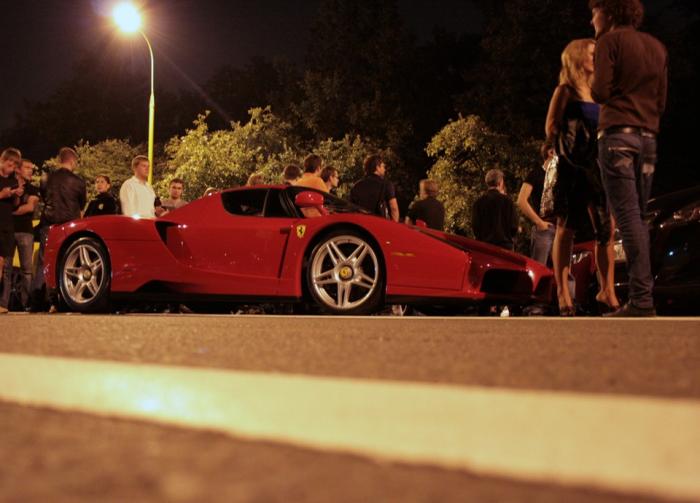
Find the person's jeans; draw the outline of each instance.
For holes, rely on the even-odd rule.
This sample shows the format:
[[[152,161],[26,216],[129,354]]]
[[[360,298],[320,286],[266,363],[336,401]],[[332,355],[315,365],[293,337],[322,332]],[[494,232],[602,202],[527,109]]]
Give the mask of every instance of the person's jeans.
[[[27,308],[32,277],[33,234],[29,233],[14,233],[15,246],[18,251],[21,275],[20,296],[22,306]],[[13,251],[12,256],[6,258],[3,275],[3,282],[2,291],[0,294],[0,306],[8,307],[12,288]]]
[[[616,133],[604,136],[599,141],[599,161],[603,183],[609,203],[618,226],[627,260],[627,267],[629,280],[628,295],[630,301],[634,306],[645,309],[654,307],[652,294],[653,284],[650,261],[649,229],[643,220],[650,192],[656,161],[656,139],[638,134]]]
[[[534,260],[547,266],[552,247],[556,229],[555,225],[551,225],[545,230],[538,230],[536,226],[533,225],[531,232],[531,242],[530,257]]]

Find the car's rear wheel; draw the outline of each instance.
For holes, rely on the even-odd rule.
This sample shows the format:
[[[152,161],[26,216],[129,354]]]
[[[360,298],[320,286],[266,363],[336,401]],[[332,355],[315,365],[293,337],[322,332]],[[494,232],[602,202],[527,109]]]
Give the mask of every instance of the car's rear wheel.
[[[58,273],[59,288],[62,300],[70,310],[81,312],[99,312],[107,309],[109,304],[110,272],[110,267],[108,254],[103,244],[91,237],[83,237],[71,243],[61,258]]]
[[[378,252],[365,237],[354,231],[339,231],[327,235],[315,246],[310,255],[307,270],[307,285],[314,302],[325,311],[336,314],[366,314],[376,311],[382,302],[385,278]]]

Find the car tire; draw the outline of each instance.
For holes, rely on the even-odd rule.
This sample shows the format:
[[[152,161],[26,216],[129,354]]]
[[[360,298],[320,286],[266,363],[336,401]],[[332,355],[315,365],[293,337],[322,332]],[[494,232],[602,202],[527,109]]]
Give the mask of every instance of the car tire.
[[[93,237],[82,237],[71,243],[61,257],[58,270],[58,282],[61,299],[69,310],[86,313],[107,311],[109,305],[109,295],[111,279],[110,265],[108,252],[102,243]]]
[[[311,251],[306,269],[306,285],[315,304],[327,313],[350,315],[369,314],[377,311],[382,306],[385,281],[385,274],[379,251],[368,239],[357,231],[347,230],[332,232],[322,238]]]

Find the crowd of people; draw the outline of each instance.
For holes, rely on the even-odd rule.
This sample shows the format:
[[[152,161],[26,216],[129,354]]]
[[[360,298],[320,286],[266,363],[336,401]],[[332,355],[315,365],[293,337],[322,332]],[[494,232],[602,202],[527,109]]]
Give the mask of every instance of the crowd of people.
[[[666,101],[668,60],[665,47],[651,35],[638,31],[644,12],[641,0],[589,0],[595,39],[579,39],[571,41],[562,52],[559,82],[553,93],[545,121],[546,140],[542,147],[543,166],[530,172],[522,185],[517,201],[518,206],[533,225],[531,257],[547,265],[550,257],[555,275],[559,313],[563,316],[574,316],[576,312],[570,272],[574,235],[590,226],[596,235],[595,259],[599,289],[595,299],[608,316],[655,316],[652,292],[653,283],[649,253],[649,232],[643,220],[656,162],[656,138]],[[517,228],[513,204],[504,194],[501,173],[493,169],[485,176],[489,191],[476,201],[473,211],[473,230],[477,238],[511,249]],[[621,306],[615,292],[613,238],[616,228],[619,232],[627,261],[629,281],[628,302]]]
[[[145,156],[136,156],[132,161],[133,176],[122,184],[118,199],[112,195],[110,177],[102,174],[95,177],[95,197],[88,202],[86,181],[76,173],[79,159],[76,151],[65,146],[59,150],[57,157],[58,166],[42,181],[40,189],[31,183],[36,167],[30,160],[22,158],[21,152],[15,148],[7,148],[0,155],[0,284],[0,313],[7,313],[13,286],[18,290],[20,309],[35,311],[44,311],[51,308],[47,303],[43,273],[44,251],[50,226],[89,216],[122,214],[134,217],[151,218],[162,215],[187,203],[182,197],[184,182],[180,179],[172,179],[169,186],[169,197],[161,201],[148,182],[149,162]],[[17,285],[13,285],[12,270],[15,251],[19,259],[20,278]],[[41,200],[43,204],[38,224],[35,229],[33,218]],[[40,244],[34,264],[34,249],[35,236]]]
[[[36,168],[32,162],[23,158],[17,148],[5,148],[0,157],[0,280],[0,313],[7,313],[13,286],[19,293],[19,308],[30,311],[44,311],[51,308],[46,299],[43,272],[44,250],[50,226],[85,217],[120,214],[138,218],[158,218],[187,204],[183,197],[184,181],[178,177],[170,180],[167,198],[160,200],[148,180],[150,164],[147,156],[139,155],[133,158],[131,164],[133,176],[122,183],[117,198],[112,194],[110,177],[103,173],[94,178],[95,197],[88,202],[86,181],[76,173],[79,159],[77,151],[65,146],[59,150],[57,158],[58,164],[41,183],[41,189],[31,184]],[[371,155],[365,160],[364,167],[366,175],[353,186],[350,197],[352,201],[372,213],[379,214],[398,222],[399,214],[394,185],[385,178],[386,165],[381,155]],[[294,164],[286,166],[282,174],[282,183],[311,188],[330,193],[337,190],[340,178],[339,170],[332,166],[325,166],[320,156],[311,153],[303,162],[303,170]],[[407,222],[418,223],[441,229],[444,221],[444,209],[437,199],[437,183],[425,179],[421,184],[421,200],[416,203],[406,218]],[[13,285],[12,270],[15,251],[19,257],[21,276],[19,284]],[[248,177],[247,187],[267,183],[261,173],[253,173]],[[41,200],[43,205],[38,225],[34,229],[33,218]],[[35,264],[33,255],[35,235],[39,244]],[[219,189],[208,187],[205,196]]]
[[[563,317],[576,314],[570,273],[574,234],[591,225],[596,235],[595,258],[599,288],[596,299],[610,316],[654,316],[648,234],[643,218],[656,162],[656,139],[667,93],[667,55],[664,46],[655,38],[638,30],[644,13],[640,0],[590,0],[595,39],[573,39],[562,52],[559,82],[552,96],[545,122],[545,140],[541,149],[543,163],[529,172],[517,196],[517,207],[532,224],[531,258],[554,268],[559,312]],[[160,201],[148,180],[149,158],[139,155],[131,161],[133,176],[122,183],[118,199],[112,196],[110,177],[101,174],[94,179],[96,197],[87,203],[85,181],[75,173],[79,155],[67,146],[58,152],[58,168],[51,173],[41,190],[30,183],[35,166],[15,148],[5,148],[0,157],[0,279],[2,286],[0,313],[7,312],[11,286],[12,259],[17,249],[20,265],[20,299],[23,309],[44,309],[43,254],[49,227],[85,216],[120,214],[142,218],[157,218],[188,203],[183,199],[184,181],[176,178],[169,183],[169,197]],[[505,191],[504,172],[491,168],[485,178],[487,189],[472,207],[472,228],[475,238],[513,251],[519,222],[516,205]],[[380,154],[368,155],[363,164],[364,176],[353,184],[349,194],[350,201],[372,213],[399,223],[400,216],[395,187],[386,175],[386,162]],[[312,153],[305,158],[301,167],[290,163],[282,172],[282,183],[333,193],[338,187],[341,173],[333,166],[325,166],[321,157]],[[419,183],[419,199],[411,205],[404,222],[443,230],[446,210],[438,198],[439,188],[435,180],[425,179]],[[618,228],[628,262],[629,282],[628,302],[621,306],[615,294],[613,235]],[[38,227],[39,250],[36,267],[32,264],[34,234],[32,219],[40,199],[44,202]],[[250,187],[266,182],[260,173],[252,173],[247,182]],[[218,189],[208,188],[205,195]]]

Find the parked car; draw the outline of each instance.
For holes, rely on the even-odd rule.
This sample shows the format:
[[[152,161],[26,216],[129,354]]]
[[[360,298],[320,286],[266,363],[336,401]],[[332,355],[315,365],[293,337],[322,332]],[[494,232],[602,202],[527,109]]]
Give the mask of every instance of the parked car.
[[[274,302],[312,305],[323,311],[336,314],[374,313],[388,304],[426,305],[430,306],[546,302],[550,297],[553,278],[550,270],[521,255],[477,241],[416,226],[395,223],[370,214],[340,198],[302,187],[258,186],[215,192],[157,219],[139,219],[122,216],[103,216],[72,221],[51,227],[45,254],[45,272],[48,290],[70,310],[84,312],[104,311],[115,301],[180,302],[188,304]]]
[[[654,198],[649,201],[645,218],[649,226],[650,234],[650,252],[652,272],[654,277],[654,297],[658,313],[681,313],[696,314],[700,313],[700,185],[691,188]],[[594,241],[575,244],[572,272],[576,280],[576,300],[584,309],[593,311],[595,302],[594,297],[598,287],[595,271]],[[615,252],[615,284],[617,294],[622,303],[627,297],[628,281],[626,263],[626,258],[621,239],[616,235],[614,244]]]

